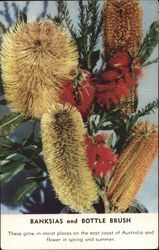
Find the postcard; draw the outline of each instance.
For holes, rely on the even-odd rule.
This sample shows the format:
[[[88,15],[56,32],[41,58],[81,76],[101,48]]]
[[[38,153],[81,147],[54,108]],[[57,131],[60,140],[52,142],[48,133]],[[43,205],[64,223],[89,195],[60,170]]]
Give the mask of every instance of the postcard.
[[[158,249],[158,112],[158,43],[159,39],[158,0],[75,0],[57,0],[55,1],[0,1],[0,162],[1,190],[1,249],[5,250],[52,249]]]

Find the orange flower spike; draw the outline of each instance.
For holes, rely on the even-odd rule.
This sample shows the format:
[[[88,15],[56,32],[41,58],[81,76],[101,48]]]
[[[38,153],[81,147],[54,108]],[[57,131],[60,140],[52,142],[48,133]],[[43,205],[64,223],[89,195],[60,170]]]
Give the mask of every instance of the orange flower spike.
[[[131,142],[129,143],[120,156],[113,173],[110,186],[109,188],[108,195],[113,211],[117,211],[124,212],[128,207],[136,195],[139,189],[143,183],[146,176],[149,171],[155,157],[158,151],[158,133],[155,129],[155,125],[146,122],[146,124],[141,123],[134,127],[133,131],[135,132],[135,135]]]
[[[140,47],[141,43],[142,33],[142,10],[141,5],[139,0],[107,0],[103,7],[103,28],[102,26],[103,34],[103,45],[105,53],[105,58],[109,58],[115,53],[119,50],[124,51],[130,50],[129,51],[134,54],[136,50]]]

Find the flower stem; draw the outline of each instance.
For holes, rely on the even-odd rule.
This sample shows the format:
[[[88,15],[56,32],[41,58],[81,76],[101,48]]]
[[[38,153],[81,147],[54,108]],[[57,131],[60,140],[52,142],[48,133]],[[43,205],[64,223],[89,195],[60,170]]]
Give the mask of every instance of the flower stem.
[[[107,198],[106,193],[107,188],[106,181],[105,180],[106,176],[103,177],[104,181],[104,207],[105,213],[108,213]]]

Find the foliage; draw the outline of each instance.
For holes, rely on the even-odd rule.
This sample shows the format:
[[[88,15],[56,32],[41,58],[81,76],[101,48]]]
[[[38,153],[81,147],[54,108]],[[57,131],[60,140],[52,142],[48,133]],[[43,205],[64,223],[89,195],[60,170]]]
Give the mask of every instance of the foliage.
[[[78,47],[79,55],[79,66],[87,70],[92,71],[95,67],[100,55],[100,51],[96,49],[96,46],[98,42],[99,36],[101,32],[102,20],[100,13],[100,11],[99,0],[93,0],[95,1],[88,0],[87,2],[82,0],[78,0],[79,10],[78,21],[79,19],[78,28],[77,30],[72,23],[69,10],[67,4],[67,2],[63,0],[57,0],[58,14],[58,15],[55,20],[61,23],[62,22],[68,28]]]
[[[13,25],[14,24],[16,19],[27,21],[27,14],[29,7],[30,1],[25,1],[25,4],[22,9],[19,9],[19,5],[18,7],[17,3],[13,2],[11,3],[10,7],[11,5],[14,14],[13,18],[10,14],[9,4],[8,1],[2,1],[3,7],[2,11],[1,9],[0,11],[0,15],[4,18],[6,23],[7,23],[8,27]],[[39,21],[43,18],[46,17],[48,6],[48,1],[42,1],[43,3],[43,7],[42,12],[38,15],[37,20],[38,21]],[[0,26],[2,25],[0,22]]]
[[[147,33],[142,45],[141,49],[139,53],[139,55],[141,58],[141,62],[143,63],[147,61],[147,60],[150,56],[158,43],[159,37],[159,22],[157,21],[156,21],[152,23],[150,27],[149,32]]]

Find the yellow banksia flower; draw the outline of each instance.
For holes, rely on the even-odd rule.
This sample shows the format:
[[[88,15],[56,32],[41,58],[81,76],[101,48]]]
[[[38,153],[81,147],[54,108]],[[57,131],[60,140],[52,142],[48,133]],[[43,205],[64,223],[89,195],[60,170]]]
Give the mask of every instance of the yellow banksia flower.
[[[128,144],[121,154],[113,172],[109,187],[108,194],[109,199],[112,209],[112,211],[125,212],[128,207],[131,203],[135,197],[149,171],[156,156],[158,151],[158,132],[155,130],[156,126],[148,121],[145,123],[142,122],[135,126],[134,127],[132,132],[135,133],[134,137]]]
[[[61,85],[61,79],[68,76],[71,69],[77,66],[78,62],[78,56],[77,49],[74,42],[65,33],[62,28],[50,20],[39,22],[30,22],[26,23],[22,22],[12,28],[3,36],[3,40],[1,52],[1,59],[2,77],[4,85],[5,95],[7,100],[11,105],[13,111],[22,113],[23,116],[30,117],[41,118],[42,114],[53,104],[59,101],[59,92]]]
[[[103,22],[102,29],[103,45],[106,59],[110,57],[119,50],[121,51],[125,51],[129,50],[132,54],[139,48],[141,44],[142,34],[142,10],[141,5],[139,0],[107,0],[103,7]]]
[[[120,115],[124,118],[128,117],[133,113],[135,112],[138,104],[138,88],[130,88],[130,95],[125,99],[121,99],[119,103],[116,108],[120,111]]]
[[[81,115],[76,109],[68,104],[64,106],[58,104],[43,115],[41,122],[42,137],[43,149],[44,156],[46,163],[50,179],[57,195],[57,196],[62,203],[72,208],[74,211],[79,212],[87,211],[91,206],[93,202],[97,199],[97,188],[90,171],[88,165],[83,143],[84,143],[85,131],[84,126]]]

